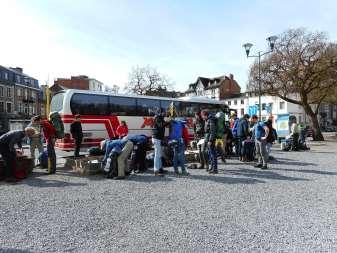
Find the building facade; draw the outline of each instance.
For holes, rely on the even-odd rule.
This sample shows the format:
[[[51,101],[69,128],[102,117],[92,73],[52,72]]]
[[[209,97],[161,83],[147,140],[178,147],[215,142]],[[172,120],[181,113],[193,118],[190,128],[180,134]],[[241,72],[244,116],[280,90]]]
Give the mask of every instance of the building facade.
[[[195,83],[191,83],[187,91],[185,91],[185,96],[202,96],[218,100],[222,100],[226,98],[230,97],[234,95],[240,95],[241,88],[238,84],[234,79],[234,77],[231,73],[228,78],[226,75],[212,78],[198,77]]]
[[[18,67],[14,68],[9,68],[0,66],[0,132],[5,132],[14,129],[21,129],[29,122],[31,117],[41,113],[41,98],[40,100],[41,91],[39,87],[38,80],[23,73],[23,69]]]
[[[54,82],[53,86],[50,87],[52,95],[59,91],[67,89],[73,89],[88,90],[99,91],[103,91],[103,83],[97,80],[84,75],[79,75],[81,76],[71,76],[71,78],[57,78]]]

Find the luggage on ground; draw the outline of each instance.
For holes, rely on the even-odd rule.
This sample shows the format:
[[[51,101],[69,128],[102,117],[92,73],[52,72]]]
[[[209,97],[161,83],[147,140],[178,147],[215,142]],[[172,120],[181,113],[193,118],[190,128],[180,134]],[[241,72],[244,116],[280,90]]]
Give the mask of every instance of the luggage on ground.
[[[253,140],[249,139],[245,139],[247,140],[243,141],[242,154],[248,162],[249,161],[254,161],[255,157],[254,152],[255,148],[255,144]]]

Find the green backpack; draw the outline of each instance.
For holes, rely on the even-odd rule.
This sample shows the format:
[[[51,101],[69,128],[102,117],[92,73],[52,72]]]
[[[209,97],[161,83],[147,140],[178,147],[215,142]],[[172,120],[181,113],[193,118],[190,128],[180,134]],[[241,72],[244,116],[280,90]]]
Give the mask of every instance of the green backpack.
[[[225,114],[223,112],[219,112],[215,114],[216,122],[216,138],[218,138],[222,139],[224,135],[225,129]]]
[[[61,139],[64,138],[64,125],[60,115],[56,110],[55,112],[51,112],[49,116],[50,120],[50,121],[54,127],[56,131],[56,137],[57,139]]]

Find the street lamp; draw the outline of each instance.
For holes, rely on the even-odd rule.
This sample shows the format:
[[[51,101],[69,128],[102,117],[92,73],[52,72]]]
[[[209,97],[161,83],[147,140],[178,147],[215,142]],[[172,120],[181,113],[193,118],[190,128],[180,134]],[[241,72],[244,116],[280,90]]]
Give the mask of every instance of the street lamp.
[[[250,55],[250,51],[253,45],[254,44],[249,43],[245,43],[243,46],[245,50],[248,59],[250,57],[258,58],[258,79],[259,97],[259,120],[262,120],[261,111],[262,113],[261,94],[261,58],[262,56],[272,52],[274,50],[275,44],[276,41],[278,37],[276,36],[271,36],[266,39],[268,42],[270,50],[265,52],[259,51],[258,51],[257,55]]]

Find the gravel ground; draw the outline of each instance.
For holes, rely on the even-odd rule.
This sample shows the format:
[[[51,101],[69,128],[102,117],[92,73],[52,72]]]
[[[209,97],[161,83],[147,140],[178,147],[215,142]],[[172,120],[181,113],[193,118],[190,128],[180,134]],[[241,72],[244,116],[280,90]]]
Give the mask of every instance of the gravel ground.
[[[118,181],[105,179],[100,176],[80,177],[69,171],[60,169],[56,175],[47,175],[41,170],[36,170],[33,176],[15,185],[0,183],[0,252],[200,252],[337,252],[337,182],[337,143],[315,145],[310,152],[281,152],[273,149],[277,161],[270,165],[270,170],[263,171],[235,160],[228,160],[227,165],[221,165],[220,174],[211,176],[202,171],[196,170],[190,171],[192,176],[176,178],[172,173],[163,178],[158,178],[148,174],[130,176],[128,180]]]

